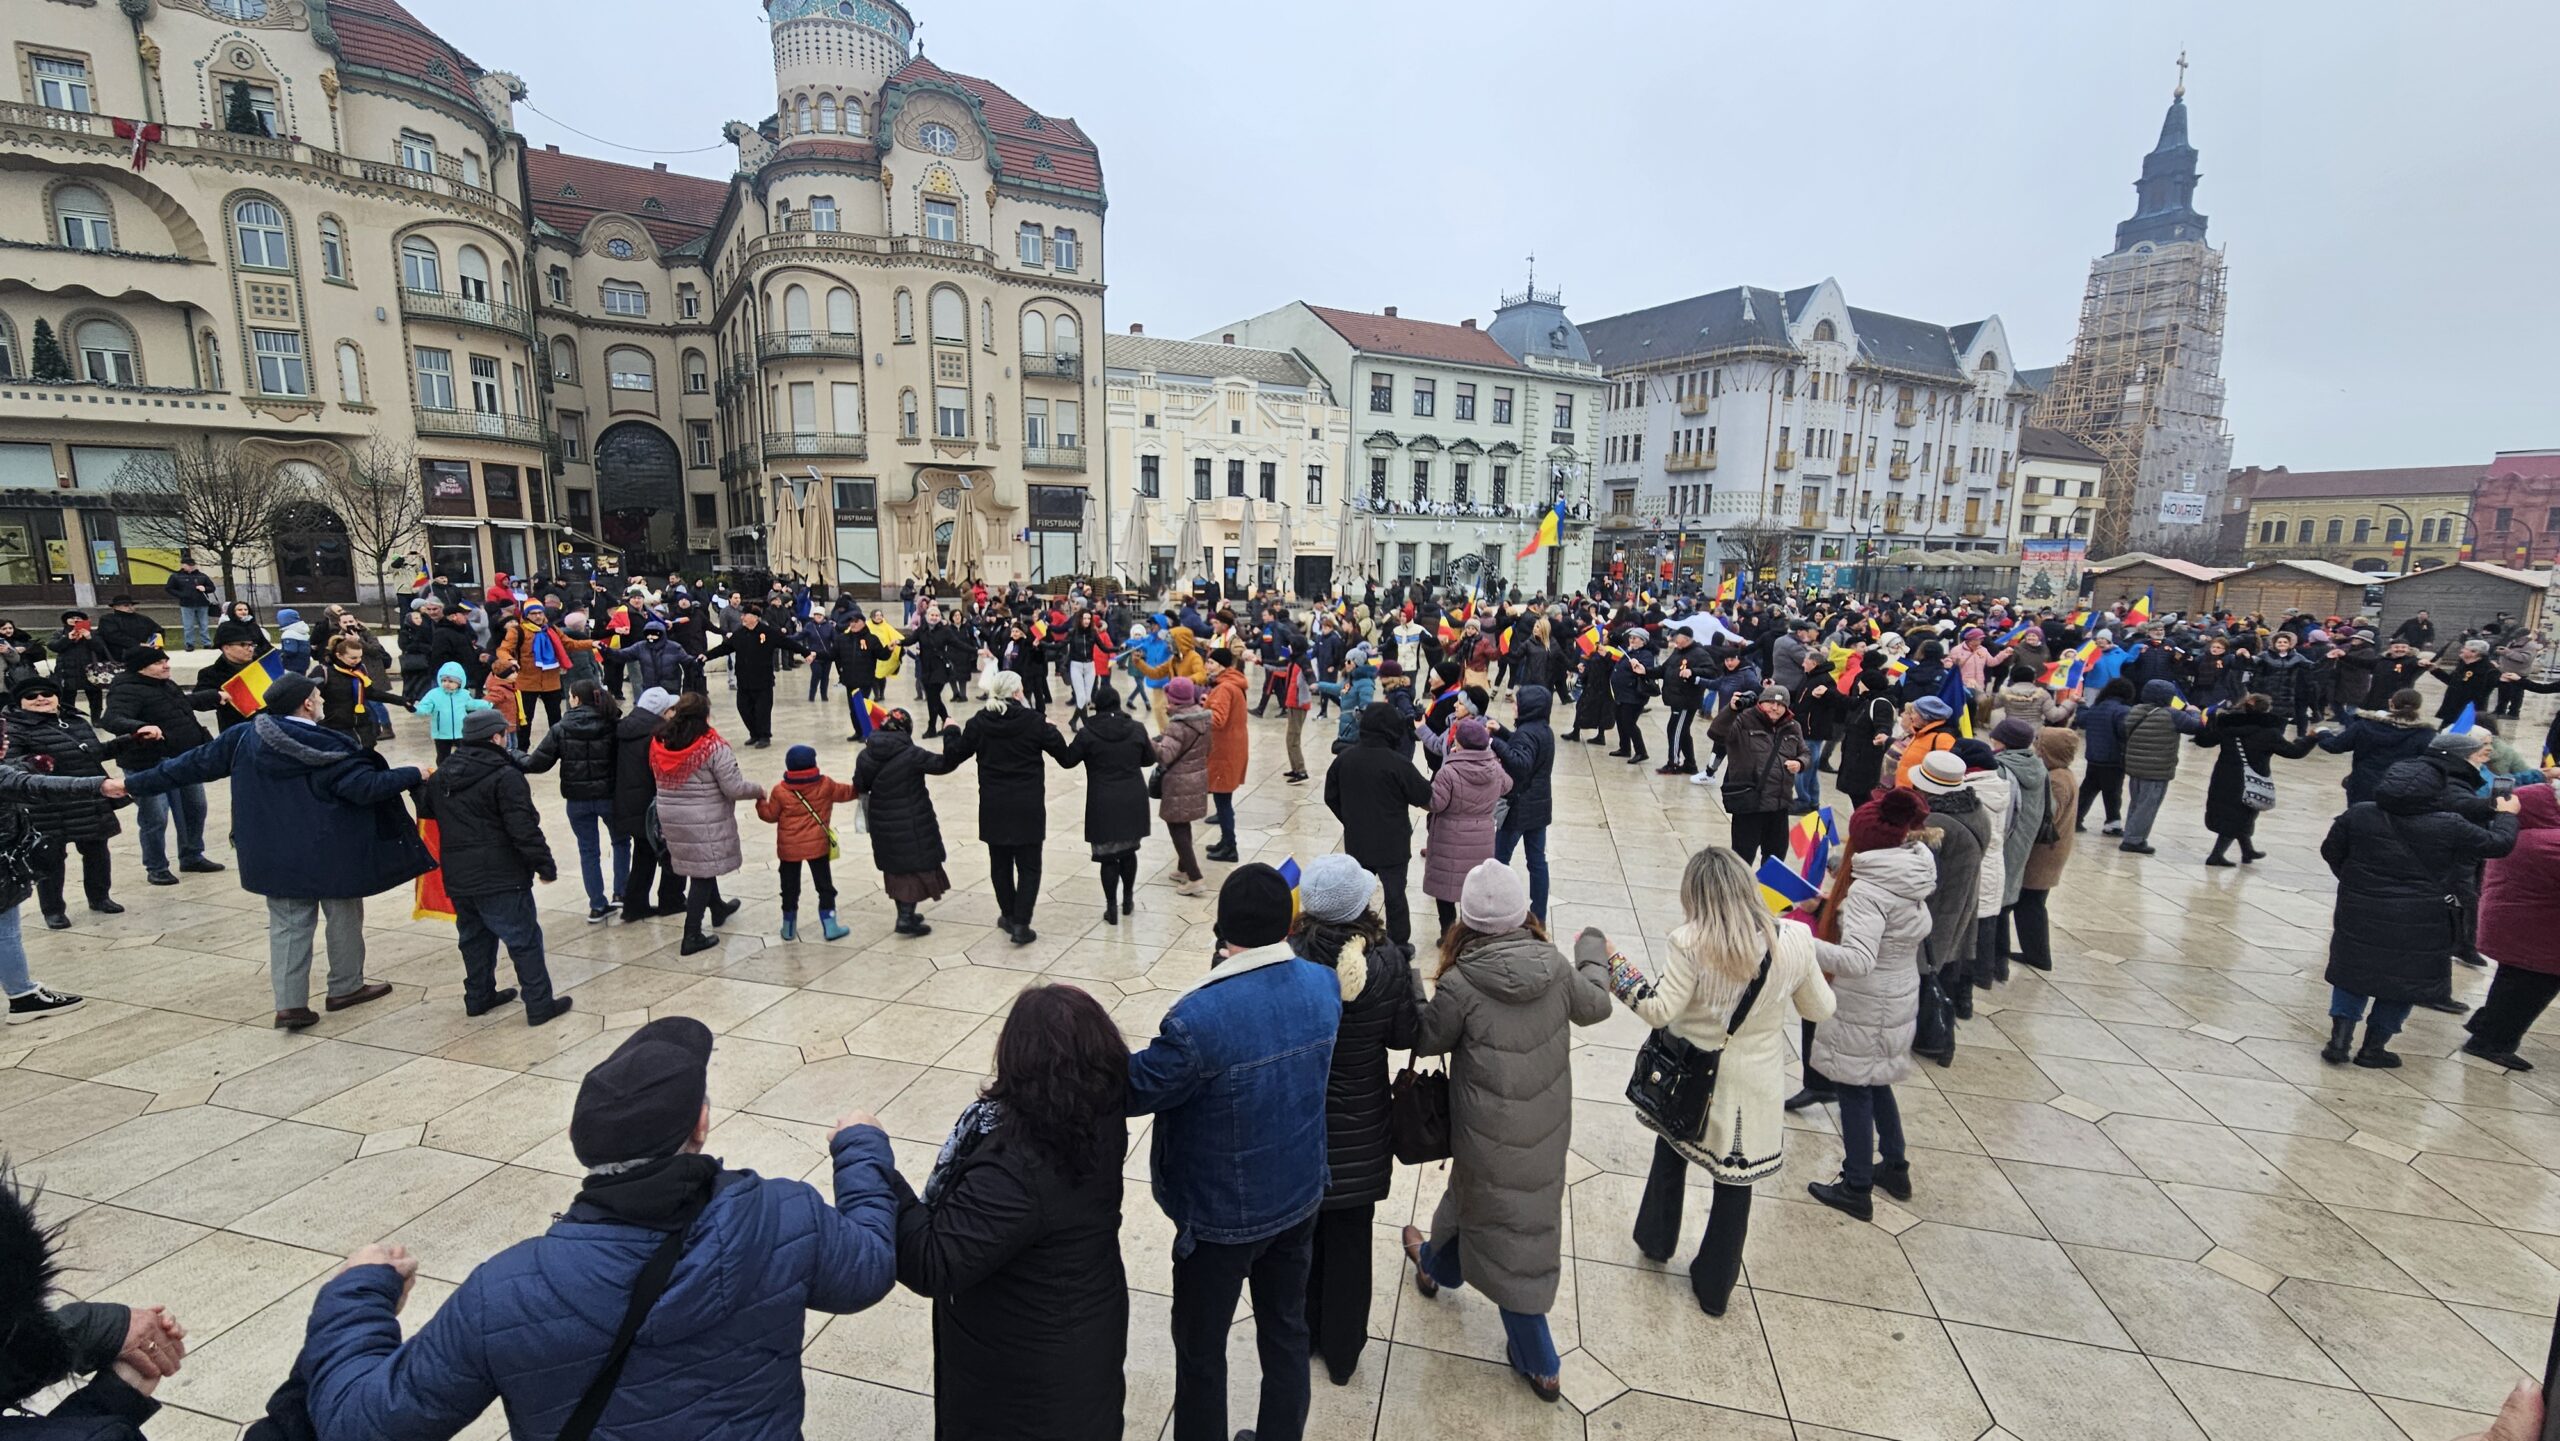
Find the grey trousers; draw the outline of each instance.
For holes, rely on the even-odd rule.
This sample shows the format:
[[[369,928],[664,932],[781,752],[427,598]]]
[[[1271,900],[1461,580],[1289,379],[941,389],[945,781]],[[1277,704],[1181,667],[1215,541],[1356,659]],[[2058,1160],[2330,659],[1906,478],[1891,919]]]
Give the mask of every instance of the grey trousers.
[[[2129,782],[2130,793],[2122,837],[2123,843],[2134,845],[2147,844],[2152,827],[2169,786],[2169,781],[2133,778]]]
[[[327,996],[347,995],[364,985],[364,903],[362,898],[319,899],[268,897],[271,980],[276,1010],[305,1009],[310,1003],[309,985],[316,931],[324,918],[327,926]]]

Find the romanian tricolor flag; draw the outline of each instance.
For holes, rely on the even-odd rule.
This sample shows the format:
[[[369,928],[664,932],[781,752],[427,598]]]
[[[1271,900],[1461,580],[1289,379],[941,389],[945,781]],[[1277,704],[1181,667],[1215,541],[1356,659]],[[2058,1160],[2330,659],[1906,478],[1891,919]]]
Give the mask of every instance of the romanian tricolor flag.
[[[457,919],[456,910],[446,891],[440,866],[441,852],[440,826],[433,818],[422,818],[417,823],[419,837],[432,858],[438,861],[438,867],[421,874],[414,883],[413,920],[438,919],[450,922]]]
[[[1562,513],[1562,503],[1558,502],[1548,508],[1542,516],[1528,544],[1516,553],[1515,559],[1525,559],[1559,543],[1560,521]]]
[[[1456,643],[1459,633],[1445,614],[1438,625],[1437,638],[1444,651]]]
[[[257,714],[269,687],[285,673],[280,651],[271,651],[255,659],[220,687],[221,694],[240,715],[249,716]]]
[[[1601,646],[1603,637],[1599,628],[1595,626],[1588,629],[1575,638],[1575,646],[1580,654],[1587,657]]]
[[[891,712],[878,702],[865,697],[855,711],[853,719],[858,737],[867,741],[877,727],[885,721]]]
[[[1761,859],[1756,872],[1763,898],[1773,912],[1781,913],[1812,901],[1819,895],[1818,888],[1806,881],[1775,855]]]
[[[2125,614],[2123,625],[2129,628],[2137,628],[2148,622],[2152,614],[2153,591],[2146,589],[2145,596],[2134,604]]]
[[[1292,899],[1293,919],[1300,907],[1299,890],[1303,872],[1298,862],[1292,857],[1284,860],[1277,868],[1279,875],[1287,882]]]
[[[1731,602],[1737,598],[1738,586],[1738,577],[1734,574],[1728,573],[1721,581],[1715,597],[1718,603]]]
[[[1789,852],[1795,871],[1809,885],[1818,890],[1827,874],[1829,858],[1837,844],[1838,836],[1833,812],[1830,807],[1822,807],[1818,811],[1797,818],[1789,830]]]
[[[1995,643],[2002,646],[2012,645],[2031,628],[2031,623],[2022,617],[2014,626],[1998,637]]]
[[[2049,686],[2055,685],[2055,676],[2059,673],[2061,690],[2076,690],[2082,688],[2099,654],[2099,648],[2096,640],[2090,640],[2063,659],[2047,667],[2041,682]]]

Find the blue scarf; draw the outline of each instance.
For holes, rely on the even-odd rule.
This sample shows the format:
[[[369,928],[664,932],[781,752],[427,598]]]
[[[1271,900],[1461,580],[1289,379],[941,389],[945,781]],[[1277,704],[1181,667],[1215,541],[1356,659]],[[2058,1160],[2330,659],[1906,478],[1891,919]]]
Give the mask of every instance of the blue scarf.
[[[531,648],[534,661],[538,668],[544,670],[559,670],[562,664],[558,645],[554,641],[552,632],[547,626],[534,631]]]

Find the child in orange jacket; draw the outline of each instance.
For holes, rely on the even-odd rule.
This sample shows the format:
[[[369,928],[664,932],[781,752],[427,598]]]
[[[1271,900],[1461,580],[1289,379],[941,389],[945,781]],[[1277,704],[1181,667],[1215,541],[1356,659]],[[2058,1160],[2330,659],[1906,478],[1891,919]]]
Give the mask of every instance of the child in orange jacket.
[[[802,864],[806,862],[817,897],[822,938],[832,943],[850,932],[835,919],[836,891],[831,869],[831,852],[836,848],[829,822],[835,803],[853,801],[857,793],[849,783],[831,779],[818,770],[815,750],[807,745],[794,745],[786,753],[786,776],[756,804],[758,817],[777,826],[777,855],[781,862],[782,940],[796,941]]]

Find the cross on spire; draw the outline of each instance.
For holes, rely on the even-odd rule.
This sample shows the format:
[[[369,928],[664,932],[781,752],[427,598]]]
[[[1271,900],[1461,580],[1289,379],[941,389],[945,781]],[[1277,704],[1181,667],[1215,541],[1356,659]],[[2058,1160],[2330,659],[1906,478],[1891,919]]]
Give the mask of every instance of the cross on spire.
[[[2182,49],[2177,61],[2178,79],[2173,94],[2173,99],[2182,99],[2184,92],[2184,80],[2188,65],[2187,53]]]

